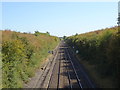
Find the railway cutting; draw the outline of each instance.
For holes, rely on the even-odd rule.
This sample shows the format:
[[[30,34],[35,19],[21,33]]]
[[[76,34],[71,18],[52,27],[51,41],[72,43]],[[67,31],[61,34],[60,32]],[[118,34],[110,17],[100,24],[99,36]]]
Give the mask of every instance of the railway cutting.
[[[81,66],[74,54],[68,46],[64,41],[62,41],[53,52],[54,54],[53,53],[53,58],[50,59],[45,65],[42,69],[42,71],[39,76],[40,77],[36,79],[38,79],[36,83],[35,83],[33,88],[46,88],[48,90],[52,88],[56,88],[57,89],[61,88],[65,88],[69,89],[78,88],[82,90],[82,89],[87,88],[95,88],[95,86],[93,82],[93,81],[90,80],[89,77]]]

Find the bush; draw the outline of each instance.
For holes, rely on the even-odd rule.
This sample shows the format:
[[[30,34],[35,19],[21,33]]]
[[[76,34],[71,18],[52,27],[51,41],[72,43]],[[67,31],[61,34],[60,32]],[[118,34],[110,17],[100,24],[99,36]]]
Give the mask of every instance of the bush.
[[[71,46],[74,46],[76,50],[77,48],[79,51],[79,55],[83,57],[84,59],[85,60],[89,62],[89,64],[91,64],[95,65],[96,69],[96,73],[97,72],[102,76],[100,77],[104,77],[104,78],[109,76],[113,78],[115,80],[117,80],[120,74],[120,73],[118,73],[120,69],[119,67],[120,61],[119,63],[120,57],[120,35],[118,32],[117,34],[118,27],[114,27],[112,28],[108,28],[97,31],[87,33],[68,37],[67,39],[67,43]]]
[[[24,70],[23,67],[25,67],[25,64],[24,64],[26,60],[25,55],[25,51],[24,46],[20,40],[14,40],[10,42],[7,42],[9,41],[3,42],[2,48],[3,60],[2,58],[3,66],[3,88],[4,86],[7,87],[14,87],[18,86],[17,83],[18,80],[16,80],[20,78],[20,77],[20,73],[22,75],[26,72],[22,71]],[[22,67],[20,68],[17,67],[22,64]],[[19,78],[15,78],[18,77],[19,77]]]
[[[48,54],[48,50],[50,50],[54,49],[57,44],[58,44],[59,40],[57,37],[55,37],[48,35],[42,35],[42,34],[36,37],[35,35],[31,34],[14,32],[10,31],[3,31],[2,34],[3,32],[2,53],[2,71],[3,69],[2,76],[3,76],[2,85],[3,88],[22,88],[24,83],[28,82],[28,78],[34,75],[35,69],[40,66],[41,61],[45,59],[46,58]]]

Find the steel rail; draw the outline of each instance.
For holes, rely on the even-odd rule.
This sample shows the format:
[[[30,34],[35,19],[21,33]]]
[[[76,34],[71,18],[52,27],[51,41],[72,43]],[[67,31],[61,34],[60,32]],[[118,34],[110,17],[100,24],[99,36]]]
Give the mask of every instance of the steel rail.
[[[92,83],[84,71],[81,69],[81,72],[85,74],[84,75],[88,81],[91,87],[91,88],[95,88],[94,84],[92,84]],[[73,50],[71,50],[73,54],[74,54]],[[77,62],[78,62],[78,61],[77,60]]]
[[[69,83],[71,90],[73,88],[72,85],[70,78],[70,74],[68,70],[68,65],[69,64],[65,63],[67,67],[66,68],[68,76]],[[67,62],[67,58],[66,53],[65,55],[64,53],[65,58],[65,62]],[[63,52],[65,53],[65,51]]]
[[[39,80],[43,77],[43,76],[45,72],[47,67],[48,67],[49,64],[53,64],[51,63],[53,62],[55,57],[53,57],[51,61],[49,58],[49,60],[46,65],[45,65],[41,75],[40,75],[38,80],[36,84],[35,85],[35,89],[38,85]],[[57,51],[55,50],[59,47],[57,46],[54,51]],[[50,68],[48,71],[49,73]],[[56,55],[56,54],[55,53],[55,55]],[[47,72],[47,74],[48,74],[48,73]],[[47,75],[46,74],[46,76],[47,76]],[[45,78],[44,77],[44,79],[45,79]]]
[[[62,57],[61,59],[61,53],[60,51],[60,56],[58,69],[58,78],[57,89],[59,89],[60,79],[60,73],[61,61]]]
[[[44,84],[45,81],[47,76],[47,77],[50,71],[50,68],[46,71],[46,69],[48,67],[49,64],[51,67],[52,63],[54,63],[55,59],[56,59],[57,53],[55,54],[55,57],[52,58],[52,60],[51,60],[47,64],[42,74],[40,77],[38,81],[38,83],[39,81],[42,80],[42,82],[40,83],[40,85],[36,84],[36,88],[37,86],[41,86],[42,89],[42,85]],[[58,46],[55,48],[58,49]],[[45,72],[47,72],[45,73]],[[45,75],[44,75],[45,74]],[[44,77],[44,78],[43,78]]]
[[[47,90],[49,89],[51,80],[52,78],[53,72],[56,64],[56,60],[58,53],[58,51],[56,51],[56,54],[54,59],[55,61],[55,63],[53,67],[52,72],[50,76],[50,79],[48,83]]]
[[[81,82],[81,80],[79,78],[75,68],[73,62],[72,63],[71,58],[68,51],[67,50],[66,48],[66,53],[68,56],[71,63],[76,76],[78,83],[80,88],[83,88]]]

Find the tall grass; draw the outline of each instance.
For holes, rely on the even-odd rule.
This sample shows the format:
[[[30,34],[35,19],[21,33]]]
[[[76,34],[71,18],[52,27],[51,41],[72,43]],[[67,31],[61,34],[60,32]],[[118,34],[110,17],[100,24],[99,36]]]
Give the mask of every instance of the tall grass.
[[[3,69],[2,76],[3,76],[2,85],[3,88],[22,88],[24,83],[28,82],[28,78],[34,75],[35,70],[40,66],[40,62],[44,60],[48,55],[48,50],[53,50],[59,42],[59,39],[57,37],[48,35],[49,34],[38,34],[37,36],[34,34],[21,33],[5,30],[6,31],[2,31],[2,36],[3,40],[2,45],[2,71]]]
[[[118,33],[118,27],[114,27],[112,28],[108,28],[96,31],[91,32],[78,35],[71,36],[67,38],[67,43],[73,47],[74,45],[75,49],[75,50],[79,50],[79,51],[78,55],[82,57],[86,61],[90,64],[93,65],[95,65],[95,68],[94,68],[96,71],[101,77],[101,78],[112,77],[112,79],[117,86],[118,86],[118,78],[120,74],[119,71],[120,73],[120,33]]]

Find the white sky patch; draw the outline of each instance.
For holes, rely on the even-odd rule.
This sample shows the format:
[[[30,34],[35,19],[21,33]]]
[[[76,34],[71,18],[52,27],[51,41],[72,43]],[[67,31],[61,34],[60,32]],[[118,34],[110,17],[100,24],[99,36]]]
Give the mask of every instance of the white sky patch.
[[[118,2],[120,0],[0,0],[3,2]]]

